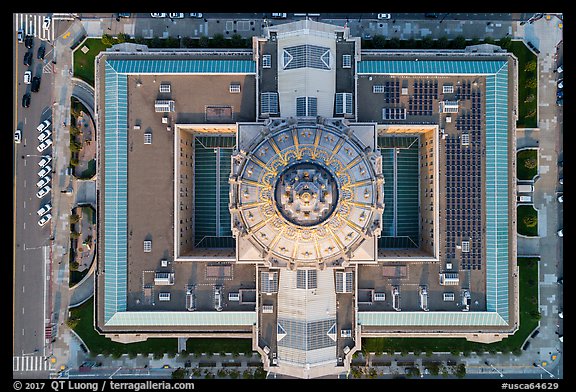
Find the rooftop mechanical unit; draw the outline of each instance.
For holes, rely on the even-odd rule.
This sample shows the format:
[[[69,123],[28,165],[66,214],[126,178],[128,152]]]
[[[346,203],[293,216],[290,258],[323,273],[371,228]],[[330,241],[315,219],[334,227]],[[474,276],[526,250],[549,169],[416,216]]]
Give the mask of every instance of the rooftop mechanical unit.
[[[174,283],[174,274],[173,272],[167,273],[169,272],[156,272],[155,275],[154,280],[154,284],[157,285],[173,285]]]
[[[155,112],[159,113],[160,112],[164,113],[167,112],[174,112],[175,110],[175,105],[174,100],[156,100],[155,103]]]
[[[425,311],[429,311],[428,306],[428,298],[427,287],[423,285],[419,287],[419,293],[420,305],[421,309]]]
[[[449,272],[445,272],[440,274],[440,279],[439,284],[444,286],[445,285],[458,285],[459,283],[459,278],[458,273]]]
[[[469,290],[465,289],[463,292],[462,296],[463,298],[462,302],[464,307],[462,310],[463,311],[469,311],[470,304],[471,298]]]
[[[400,311],[400,297],[399,286],[394,286],[393,285],[392,290],[393,307],[396,311]]]
[[[217,311],[221,311],[223,310],[222,305],[222,287],[220,286],[214,286],[214,307],[216,310]]]
[[[193,287],[188,287],[186,291],[186,307],[187,311],[194,311],[196,308],[196,300],[195,296],[194,289]]]

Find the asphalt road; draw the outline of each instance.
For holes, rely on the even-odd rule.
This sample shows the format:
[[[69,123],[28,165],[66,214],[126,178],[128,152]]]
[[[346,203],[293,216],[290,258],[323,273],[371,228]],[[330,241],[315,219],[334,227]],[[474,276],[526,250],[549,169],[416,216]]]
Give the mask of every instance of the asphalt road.
[[[35,148],[39,145],[36,127],[43,120],[51,117],[52,89],[52,74],[43,73],[44,62],[36,58],[37,50],[42,41],[34,37],[33,54],[33,61],[30,67],[23,66],[24,53],[28,50],[23,44],[18,44],[14,33],[14,47],[13,51],[14,67],[14,129],[19,128],[22,132],[22,140],[20,144],[14,143],[13,180],[14,247],[13,272],[14,291],[13,304],[13,356],[20,356],[25,354],[44,355],[45,308],[46,300],[46,277],[50,270],[50,233],[51,221],[42,228],[37,224],[38,218],[36,211],[51,199],[50,193],[40,199],[36,197],[39,166],[37,164],[43,155],[51,154],[51,147],[41,153]],[[28,69],[32,71],[32,75],[41,77],[40,92],[30,92],[31,85],[23,84],[23,74]],[[21,107],[22,97],[27,91],[32,95],[29,108]],[[50,58],[51,45],[44,43],[46,47],[46,59]]]

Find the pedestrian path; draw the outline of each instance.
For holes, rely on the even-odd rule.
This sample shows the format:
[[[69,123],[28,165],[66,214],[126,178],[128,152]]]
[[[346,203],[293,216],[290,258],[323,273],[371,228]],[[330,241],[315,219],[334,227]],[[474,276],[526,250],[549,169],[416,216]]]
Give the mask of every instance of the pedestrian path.
[[[54,23],[50,23],[49,29],[44,29],[43,26],[44,15],[34,14],[26,14],[14,13],[15,21],[15,25],[16,31],[22,29],[24,32],[24,36],[29,35],[37,37],[41,40],[50,41],[54,41]]]
[[[49,357],[37,356],[33,356],[30,355],[26,356],[13,356],[13,372],[32,371],[50,371],[54,370],[53,364],[51,362]]]

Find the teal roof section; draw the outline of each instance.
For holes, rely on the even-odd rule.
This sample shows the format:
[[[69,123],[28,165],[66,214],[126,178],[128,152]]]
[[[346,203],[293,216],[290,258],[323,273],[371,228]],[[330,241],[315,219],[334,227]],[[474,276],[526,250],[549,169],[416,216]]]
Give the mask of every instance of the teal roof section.
[[[256,66],[255,61],[251,60],[227,59],[207,59],[203,60],[195,59],[172,59],[168,60],[160,59],[110,59],[106,61],[119,73],[126,74],[255,74],[256,70]]]
[[[485,235],[486,249],[487,311],[494,311],[499,313],[504,319],[508,320],[509,289],[508,284],[509,240],[509,211],[508,204],[510,196],[508,181],[509,168],[508,163],[509,152],[508,143],[508,68],[507,63],[499,72],[486,78],[486,167],[485,171],[486,185],[486,231]]]
[[[126,326],[149,327],[173,327],[178,326],[182,327],[193,326],[205,327],[216,326],[251,326],[255,324],[257,320],[257,315],[256,311],[234,312],[199,311],[191,312],[165,311],[160,312],[156,311],[128,311],[114,314],[106,324],[107,327],[122,327]]]
[[[106,322],[116,313],[126,310],[127,270],[127,110],[127,76],[116,73],[109,64],[105,64],[105,95],[104,99],[105,121],[104,148],[104,182],[103,189],[104,211],[104,270],[106,271],[104,279],[104,317]]]
[[[358,63],[358,74],[455,74],[475,74],[480,75],[497,73],[508,62],[500,60],[397,60],[363,60]]]
[[[390,312],[358,312],[358,323],[365,327],[371,326],[392,327],[400,326],[409,327],[426,326],[431,327],[436,326],[441,327],[446,326],[450,327],[457,326],[465,327],[478,326],[507,326],[507,321],[502,318],[502,316],[495,312],[421,312],[392,311]]]

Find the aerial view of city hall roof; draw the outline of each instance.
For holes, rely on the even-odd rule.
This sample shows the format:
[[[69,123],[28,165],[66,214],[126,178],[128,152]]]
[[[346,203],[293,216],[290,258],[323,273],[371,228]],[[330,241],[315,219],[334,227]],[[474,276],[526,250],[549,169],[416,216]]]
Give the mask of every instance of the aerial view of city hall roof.
[[[99,181],[97,186],[99,219],[95,325],[98,331],[114,340],[127,343],[154,337],[227,337],[250,338],[267,371],[299,378],[313,378],[348,371],[353,354],[362,348],[362,337],[461,337],[480,342],[496,342],[516,332],[519,322],[515,232],[515,159],[516,57],[493,45],[470,46],[464,50],[412,51],[363,50],[347,28],[305,20],[268,27],[263,37],[253,37],[252,49],[150,50],[144,46],[124,44],[100,54],[96,60],[96,99]]]

